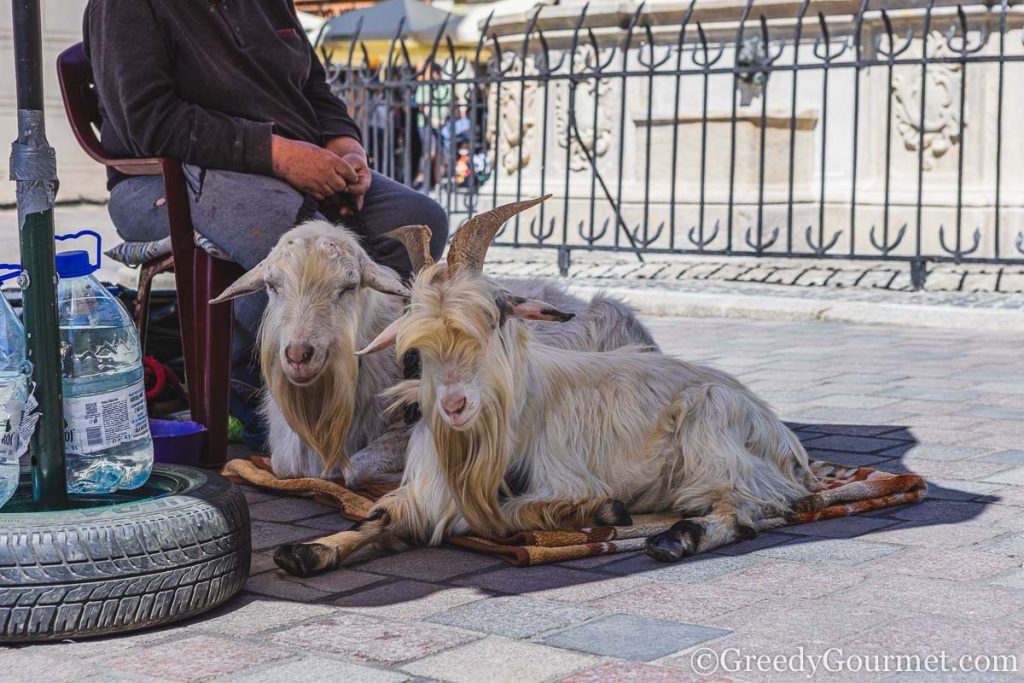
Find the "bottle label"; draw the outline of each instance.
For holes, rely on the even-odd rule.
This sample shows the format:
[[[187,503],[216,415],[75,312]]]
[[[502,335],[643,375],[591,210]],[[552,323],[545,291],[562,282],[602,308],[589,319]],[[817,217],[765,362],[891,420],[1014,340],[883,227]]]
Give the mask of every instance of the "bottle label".
[[[105,393],[85,397],[65,398],[64,402],[65,424],[65,453],[75,455],[86,455],[150,436],[144,384],[141,380],[135,385]]]
[[[25,403],[25,389],[27,381],[24,377],[11,381],[7,386],[0,390],[0,464],[10,460],[16,460],[20,453],[21,438],[19,428],[22,422],[23,410]]]

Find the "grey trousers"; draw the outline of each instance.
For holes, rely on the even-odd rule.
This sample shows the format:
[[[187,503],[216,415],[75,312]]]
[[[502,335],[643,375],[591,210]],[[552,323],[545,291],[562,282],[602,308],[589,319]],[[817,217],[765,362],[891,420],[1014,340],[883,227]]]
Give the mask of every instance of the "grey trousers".
[[[185,164],[184,170],[189,189],[192,219],[195,229],[227,253],[231,259],[248,270],[264,259],[282,234],[304,220],[336,216],[336,212],[303,195],[284,182],[271,177],[218,170],[207,170]],[[405,275],[412,269],[402,244],[379,237],[384,233],[407,224],[427,224],[432,230],[431,252],[439,259],[447,238],[448,221],[444,210],[429,197],[374,172],[361,212],[340,221],[362,237],[364,247],[374,259]],[[169,233],[162,179],[157,176],[134,176],[121,181],[112,189],[108,209],[113,223],[121,237],[128,241],[150,241],[165,238]],[[266,297],[261,293],[235,300],[235,362],[248,362]]]

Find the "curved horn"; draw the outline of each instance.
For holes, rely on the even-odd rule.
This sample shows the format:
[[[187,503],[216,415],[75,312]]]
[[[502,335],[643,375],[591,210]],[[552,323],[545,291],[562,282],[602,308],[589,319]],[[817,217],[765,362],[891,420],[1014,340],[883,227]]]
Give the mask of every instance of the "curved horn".
[[[210,300],[210,304],[220,304],[239,297],[259,291],[265,288],[266,259],[258,264],[251,270],[245,273],[234,282],[227,287],[220,295]]]
[[[484,213],[478,214],[467,221],[456,233],[452,240],[448,252],[447,261],[450,271],[466,270],[474,273],[482,272],[483,262],[491,241],[504,223],[517,214],[548,199],[551,195],[550,194],[537,198],[503,205]]]
[[[430,243],[432,232],[427,225],[407,225],[383,234],[383,237],[400,241],[404,246],[409,255],[412,266],[413,273],[419,273],[423,268],[435,264],[430,252]]]

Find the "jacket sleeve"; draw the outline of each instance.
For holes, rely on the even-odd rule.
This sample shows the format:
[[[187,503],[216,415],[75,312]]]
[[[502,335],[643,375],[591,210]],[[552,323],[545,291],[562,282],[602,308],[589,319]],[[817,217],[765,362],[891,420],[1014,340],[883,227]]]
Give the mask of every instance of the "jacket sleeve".
[[[310,69],[303,92],[315,111],[325,142],[333,138],[345,136],[353,137],[362,143],[362,136],[359,127],[349,114],[346,104],[332,92],[327,82],[325,70],[314,48],[310,44]],[[297,30],[304,35],[302,27],[292,8]]]
[[[206,109],[182,99],[176,94],[169,47],[158,25],[149,0],[94,0],[87,7],[84,30],[86,52],[92,64],[98,95],[111,125],[128,148],[140,157],[169,156],[201,167],[266,174],[272,173],[271,144],[273,124],[253,121]]]

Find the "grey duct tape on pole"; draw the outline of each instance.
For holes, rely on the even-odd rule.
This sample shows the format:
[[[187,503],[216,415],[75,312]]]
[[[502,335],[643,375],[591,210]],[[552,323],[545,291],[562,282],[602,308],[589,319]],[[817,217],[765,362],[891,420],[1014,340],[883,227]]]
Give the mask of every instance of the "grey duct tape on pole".
[[[23,229],[25,216],[34,213],[40,213],[53,208],[59,184],[57,177],[55,150],[49,145],[45,135],[44,111],[20,109],[17,113],[19,135],[18,140],[13,143],[10,160],[10,179],[16,182],[16,197],[19,220],[19,229]]]

